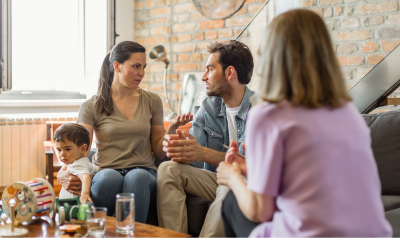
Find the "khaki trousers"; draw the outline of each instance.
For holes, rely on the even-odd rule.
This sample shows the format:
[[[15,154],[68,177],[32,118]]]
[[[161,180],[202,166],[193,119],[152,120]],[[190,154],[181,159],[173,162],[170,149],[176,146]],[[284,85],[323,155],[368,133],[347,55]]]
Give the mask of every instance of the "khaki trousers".
[[[206,218],[199,237],[224,237],[224,231],[221,213],[222,202],[229,191],[228,187],[217,184],[217,179],[215,173],[188,165],[170,161],[162,163],[158,170],[158,179],[157,208],[159,224],[161,227],[180,232],[187,233],[188,229],[187,211],[185,202],[187,194],[206,198],[214,201],[211,205],[207,213]]]

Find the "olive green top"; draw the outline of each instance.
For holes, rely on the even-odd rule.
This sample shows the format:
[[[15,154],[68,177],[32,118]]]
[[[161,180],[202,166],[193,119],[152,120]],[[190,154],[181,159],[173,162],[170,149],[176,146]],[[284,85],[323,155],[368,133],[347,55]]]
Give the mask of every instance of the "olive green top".
[[[95,109],[95,96],[83,103],[79,111],[78,122],[87,124],[93,126],[96,137],[95,140],[98,150],[94,156],[92,162],[102,168],[119,169],[137,167],[145,167],[157,170],[154,164],[155,157],[152,152],[150,137],[152,125],[163,125],[163,108],[161,98],[155,93],[139,88],[140,92],[138,107],[132,119],[129,120],[124,117],[114,102],[114,109],[110,117],[104,114],[98,115]]]

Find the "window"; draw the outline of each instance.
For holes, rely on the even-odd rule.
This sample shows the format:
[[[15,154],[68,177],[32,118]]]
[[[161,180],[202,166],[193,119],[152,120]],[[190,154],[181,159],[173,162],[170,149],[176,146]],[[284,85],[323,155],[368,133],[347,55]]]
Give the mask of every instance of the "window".
[[[5,64],[3,62],[3,91],[8,87],[13,91],[0,93],[0,99],[12,94],[14,97],[20,93],[22,97],[29,97],[39,93],[44,99],[52,97],[46,96],[46,92],[58,91],[66,98],[72,98],[90,96],[96,93],[98,77],[103,59],[107,52],[107,0],[10,0],[3,1],[3,25],[3,50],[2,54],[6,64],[11,63],[10,73],[6,74]],[[11,59],[6,60],[5,36],[10,39]],[[5,24],[9,24],[11,31],[6,32]],[[4,16],[4,13],[9,13],[9,17]]]

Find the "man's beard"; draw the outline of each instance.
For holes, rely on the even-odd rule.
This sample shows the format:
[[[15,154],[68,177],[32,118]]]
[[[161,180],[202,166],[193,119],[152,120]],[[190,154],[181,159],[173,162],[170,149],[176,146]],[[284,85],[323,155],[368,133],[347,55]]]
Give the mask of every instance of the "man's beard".
[[[209,85],[209,87],[207,91],[206,92],[208,96],[217,96],[223,98],[224,100],[228,100],[231,98],[232,94],[232,88],[223,74],[222,74],[221,78],[217,81],[215,82],[213,86]]]

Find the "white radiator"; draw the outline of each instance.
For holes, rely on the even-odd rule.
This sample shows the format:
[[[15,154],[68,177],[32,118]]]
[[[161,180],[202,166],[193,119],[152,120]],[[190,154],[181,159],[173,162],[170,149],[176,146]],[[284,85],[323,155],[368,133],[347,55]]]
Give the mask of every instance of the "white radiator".
[[[21,181],[27,181],[33,178],[45,178],[46,165],[45,160],[45,154],[43,142],[46,140],[46,124],[43,122],[31,121],[29,122],[18,119],[14,122],[7,118],[7,121],[0,121],[0,186],[6,186],[12,182]]]

